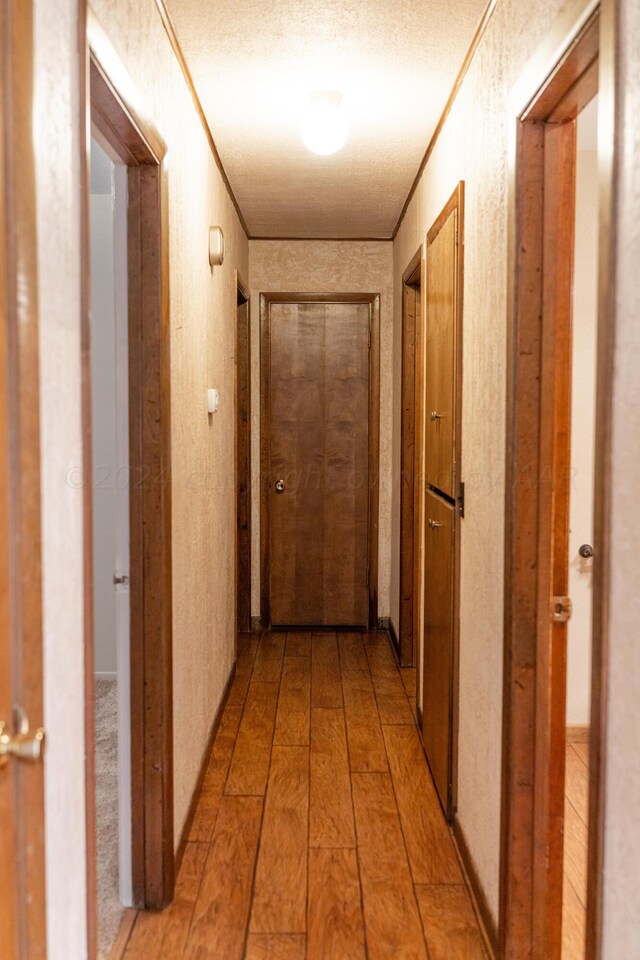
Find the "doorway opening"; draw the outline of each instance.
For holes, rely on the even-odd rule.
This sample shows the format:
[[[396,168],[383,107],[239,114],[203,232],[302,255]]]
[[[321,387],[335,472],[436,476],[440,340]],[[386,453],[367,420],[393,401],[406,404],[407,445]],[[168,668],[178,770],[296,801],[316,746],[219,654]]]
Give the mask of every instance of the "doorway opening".
[[[127,192],[125,164],[113,162],[96,138],[92,138],[90,171],[91,305],[91,371],[93,494],[93,583],[95,702],[96,834],[98,906],[97,915],[99,957],[106,956],[119,928],[123,907],[132,906],[131,822],[131,750],[129,553],[128,357],[127,282]]]
[[[379,329],[380,299],[378,294],[308,294],[266,293],[261,295],[261,617],[263,626],[350,627],[377,627],[379,388]]]
[[[88,863],[89,889],[95,889],[96,852],[99,906],[89,903],[89,956],[93,956],[97,930],[101,957],[106,954],[121,906],[162,908],[173,898],[175,864],[173,810],[172,656],[171,649],[171,524],[167,218],[165,143],[146,117],[129,78],[98,23],[90,13],[87,26],[88,48],[87,106],[93,138],[91,153],[94,191],[86,190],[86,228],[91,250],[85,254],[84,371],[84,441],[86,461],[85,511],[89,533],[86,548],[87,608],[93,612],[87,637],[87,740],[88,750],[87,807],[90,817],[98,802],[98,822],[89,824]],[[93,702],[97,705],[95,733],[98,747],[94,754]],[[92,846],[97,831],[97,852]]]
[[[236,533],[236,563],[237,633],[248,633],[251,629],[251,395],[250,384],[251,378],[249,300],[246,286],[236,274],[235,361],[235,459],[237,528]]]
[[[506,508],[504,729],[501,883],[501,951],[504,956],[579,960],[596,957],[600,835],[602,818],[600,793],[601,679],[598,668],[601,636],[597,613],[604,599],[605,550],[602,471],[594,467],[607,461],[607,437],[602,412],[610,404],[610,381],[607,369],[606,296],[610,266],[608,194],[612,186],[606,174],[613,147],[596,130],[596,120],[613,116],[612,54],[603,57],[600,8],[570,33],[551,30],[547,45],[534,62],[550,62],[549,51],[566,50],[551,70],[535,77],[517,119],[510,251],[513,282],[510,310]]]
[[[400,664],[407,667],[414,666],[416,658],[415,641],[417,634],[417,611],[414,591],[415,577],[416,540],[419,532],[416,522],[416,499],[421,489],[416,485],[420,472],[417,467],[415,442],[417,411],[421,390],[421,369],[416,351],[418,329],[421,324],[422,298],[422,247],[415,254],[403,275],[402,344],[401,369],[401,477],[400,500],[400,565],[398,638],[392,637],[396,643]]]

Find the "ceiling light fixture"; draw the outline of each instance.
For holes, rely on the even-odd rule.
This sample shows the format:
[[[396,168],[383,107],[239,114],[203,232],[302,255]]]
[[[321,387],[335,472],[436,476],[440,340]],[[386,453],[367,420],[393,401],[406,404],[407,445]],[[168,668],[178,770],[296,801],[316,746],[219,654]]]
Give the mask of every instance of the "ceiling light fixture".
[[[304,143],[310,151],[319,155],[330,155],[340,150],[345,144],[348,133],[348,124],[342,105],[342,95],[336,91],[317,91],[310,94],[307,112],[301,123],[301,135]]]

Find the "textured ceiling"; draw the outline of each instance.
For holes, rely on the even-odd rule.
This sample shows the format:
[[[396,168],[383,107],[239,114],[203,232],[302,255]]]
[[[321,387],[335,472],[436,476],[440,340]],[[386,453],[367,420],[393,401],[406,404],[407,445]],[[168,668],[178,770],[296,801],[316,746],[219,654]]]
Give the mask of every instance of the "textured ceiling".
[[[390,237],[481,16],[486,0],[321,0],[165,0],[219,152],[251,236],[330,237]],[[347,143],[339,153],[325,158],[311,154],[300,141],[299,124],[309,92],[319,89],[341,90],[351,129]]]

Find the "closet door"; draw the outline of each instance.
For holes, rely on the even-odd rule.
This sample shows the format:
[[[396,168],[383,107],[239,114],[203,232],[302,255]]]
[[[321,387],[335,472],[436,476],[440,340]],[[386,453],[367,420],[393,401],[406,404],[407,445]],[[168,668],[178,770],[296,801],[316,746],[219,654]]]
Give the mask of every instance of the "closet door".
[[[426,501],[426,555],[425,636],[423,686],[423,738],[433,778],[444,810],[449,812],[452,756],[452,718],[454,635],[454,507],[444,499],[428,490]]]
[[[427,484],[453,500],[457,496],[456,481],[456,465],[459,459],[456,444],[458,410],[456,402],[457,308],[457,229],[458,208],[451,211],[429,244],[427,264],[426,387],[426,456]]]

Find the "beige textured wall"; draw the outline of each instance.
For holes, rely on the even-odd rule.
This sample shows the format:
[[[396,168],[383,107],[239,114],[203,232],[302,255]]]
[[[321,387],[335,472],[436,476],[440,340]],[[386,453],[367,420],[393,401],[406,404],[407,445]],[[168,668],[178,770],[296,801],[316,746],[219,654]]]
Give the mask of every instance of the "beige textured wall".
[[[259,522],[259,438],[260,416],[259,393],[259,293],[264,292],[367,292],[380,294],[381,327],[380,386],[380,466],[378,615],[382,617],[389,617],[391,540],[391,499],[392,361],[393,249],[391,241],[276,241],[250,241],[250,244],[252,415],[252,616],[260,616]]]
[[[78,93],[76,28],[77,0],[62,0],[54,5],[48,0],[35,0],[35,61],[41,65],[35,76],[35,150],[43,160],[37,164],[40,339],[41,484],[43,555],[44,706],[47,743],[45,762],[47,931],[49,960],[67,960],[86,956],[86,856],[84,774],[83,520],[81,486],[67,472],[81,462],[80,274]]]
[[[638,500],[638,466],[640,459],[640,274],[640,97],[640,59],[637,52],[640,35],[640,7],[636,0],[620,0],[620,120],[621,130],[619,142],[617,244],[618,257],[613,394],[611,516],[608,687],[608,727],[606,741],[606,834],[604,856],[603,939],[602,959],[638,956],[640,937],[638,925],[638,890],[640,886],[640,725],[638,714],[638,692],[640,688],[640,593],[638,589],[638,545],[640,541],[640,508]]]
[[[186,815],[210,728],[233,662],[233,540],[235,520],[233,492],[233,366],[234,266],[248,277],[248,244],[220,176],[153,0],[95,0],[95,10],[168,145],[172,414],[175,803],[176,841]],[[42,347],[43,482],[47,756],[47,834],[50,960],[80,960],[84,955],[85,904],[84,873],[82,570],[82,524],[80,491],[67,481],[67,471],[81,464],[80,432],[79,253],[79,105],[77,101],[76,0],[38,0],[38,195],[41,235]],[[227,241],[225,265],[211,273],[207,258],[208,225],[221,224]],[[207,418],[206,387],[220,389],[220,412]],[[60,863],[67,864],[63,879],[58,871]]]
[[[153,0],[94,0],[94,9],[123,60],[169,147],[169,184],[171,331],[174,682],[175,782],[175,823],[177,836],[186,816],[208,733],[233,662],[233,543],[235,519],[233,480],[234,447],[233,370],[234,267],[248,275],[248,243],[229,196],[214,162],[179,66],[169,44]],[[208,263],[208,225],[220,224],[225,232],[226,252],[224,265],[212,272]],[[221,407],[213,417],[207,417],[206,387],[218,387]]]
[[[394,245],[395,308],[394,313],[394,431],[399,436],[399,367],[401,320],[401,274],[460,179],[466,181],[463,351],[462,476],[466,486],[466,510],[461,539],[460,684],[458,816],[494,916],[498,913],[502,712],[505,415],[506,362],[508,149],[514,114],[510,101],[512,90],[557,15],[581,10],[581,3],[546,0],[533,5],[501,0],[478,50],[406,214]],[[399,443],[394,443],[394,480],[399,483]],[[398,561],[394,540],[393,570]]]

